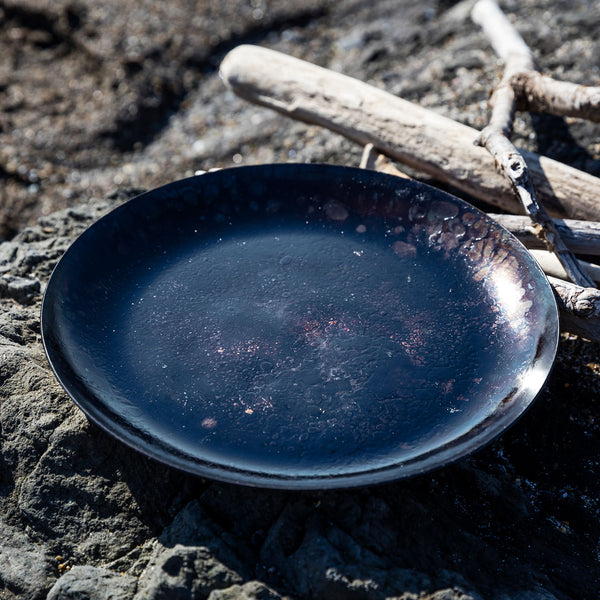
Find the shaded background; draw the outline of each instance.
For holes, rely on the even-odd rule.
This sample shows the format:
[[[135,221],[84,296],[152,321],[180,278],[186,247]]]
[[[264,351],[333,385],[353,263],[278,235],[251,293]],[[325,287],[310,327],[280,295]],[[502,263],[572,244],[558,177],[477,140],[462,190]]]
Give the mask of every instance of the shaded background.
[[[241,43],[258,43],[356,77],[479,129],[485,124],[487,97],[502,71],[485,38],[468,18],[469,4],[446,1],[240,1],[0,0],[0,237],[0,396],[0,598],[108,598],[111,591],[123,598],[406,598],[488,598],[509,599],[597,598],[600,591],[600,354],[598,345],[564,335],[554,370],[537,403],[515,427],[490,447],[443,470],[408,481],[364,489],[323,493],[282,493],[227,486],[189,477],[147,460],[90,426],[56,383],[44,358],[39,333],[40,294],[56,261],[74,237],[101,214],[135,192],[193,174],[194,170],[277,161],[323,162],[357,165],[363,149],[319,128],[296,123],[236,98],[218,79],[218,66],[227,50]],[[542,70],[559,78],[590,84],[600,83],[600,8],[597,2],[513,0],[501,4],[534,51]],[[516,142],[593,174],[600,173],[599,127],[582,121],[535,115],[518,115]]]

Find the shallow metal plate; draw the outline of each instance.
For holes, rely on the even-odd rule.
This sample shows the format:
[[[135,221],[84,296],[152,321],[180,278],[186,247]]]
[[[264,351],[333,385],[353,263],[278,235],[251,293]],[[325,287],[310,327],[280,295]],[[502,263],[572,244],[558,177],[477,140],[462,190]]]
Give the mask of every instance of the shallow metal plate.
[[[419,183],[358,169],[313,165],[269,165],[225,170],[173,183],[135,198],[98,221],[72,245],[54,271],[43,302],[42,331],[48,358],[59,380],[80,408],[96,423],[126,443],[159,460],[196,474],[233,482],[281,488],[322,488],[369,484],[412,475],[437,467],[477,449],[498,435],[524,411],[541,388],[553,361],[558,337],[558,317],[552,291],[538,265],[510,234],[464,201]]]

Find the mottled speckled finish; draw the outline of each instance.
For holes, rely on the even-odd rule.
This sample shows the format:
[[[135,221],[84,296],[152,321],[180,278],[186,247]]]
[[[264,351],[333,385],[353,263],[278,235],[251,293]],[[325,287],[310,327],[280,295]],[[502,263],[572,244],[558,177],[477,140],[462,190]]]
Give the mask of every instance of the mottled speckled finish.
[[[320,165],[268,165],[224,170],[177,182],[133,199],[98,221],[74,243],[57,267],[47,288],[42,311],[42,330],[48,357],[61,384],[91,419],[124,442],[161,461],[196,474],[239,483],[284,488],[326,488],[369,484],[413,475],[441,466],[482,446],[506,429],[536,397],[551,367],[558,338],[558,318],[552,291],[539,267],[516,240],[478,210],[449,195],[419,183],[363,170]]]

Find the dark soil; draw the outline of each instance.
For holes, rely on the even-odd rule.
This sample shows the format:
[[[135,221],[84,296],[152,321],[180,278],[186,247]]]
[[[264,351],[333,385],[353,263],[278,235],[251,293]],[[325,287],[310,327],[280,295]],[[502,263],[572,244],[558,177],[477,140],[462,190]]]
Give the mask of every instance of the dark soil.
[[[597,599],[600,592],[600,346],[566,334],[561,339],[555,368],[536,403],[520,421],[491,446],[445,469],[407,481],[366,489],[321,493],[278,493],[201,481],[148,461],[90,425],[58,386],[44,357],[39,334],[40,295],[55,263],[76,235],[101,214],[141,188],[151,188],[208,168],[282,161],[318,162],[357,165],[362,149],[319,128],[296,123],[236,98],[218,79],[218,65],[227,51],[240,43],[259,43],[353,76],[480,129],[486,123],[488,95],[502,70],[483,36],[469,19],[466,4],[447,1],[267,0],[173,1],[144,0],[0,0],[0,234],[5,241],[0,247],[0,571],[0,598],[106,598],[113,589],[123,598],[367,598]],[[590,84],[600,82],[600,4],[592,1],[508,0],[502,4],[532,48],[542,70],[563,79]],[[572,119],[519,114],[515,129],[516,143],[600,176],[600,126]]]

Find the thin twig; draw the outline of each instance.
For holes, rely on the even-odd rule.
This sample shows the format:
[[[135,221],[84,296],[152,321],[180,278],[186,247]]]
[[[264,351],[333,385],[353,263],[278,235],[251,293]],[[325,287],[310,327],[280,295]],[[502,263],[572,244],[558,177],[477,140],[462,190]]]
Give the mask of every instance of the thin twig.
[[[373,143],[367,143],[364,147],[360,162],[359,167],[364,169],[375,170],[375,165],[377,158],[378,154],[374,147]]]
[[[477,144],[485,147],[509,179],[525,211],[537,226],[537,232],[549,250],[555,253],[570,279],[575,283],[583,287],[594,287],[594,282],[581,268],[575,257],[563,241],[551,218],[538,200],[530,178],[527,165],[521,154],[508,138],[512,132],[512,125],[516,108],[516,95],[510,81],[518,73],[531,71],[534,66],[531,52],[494,0],[480,0],[473,9],[472,16],[474,21],[481,26],[490,39],[492,45],[505,63],[504,74],[490,101],[492,105],[492,113],[489,125],[483,130],[477,140]]]
[[[483,30],[497,55],[505,62],[505,66],[512,69],[505,68],[504,78],[514,93],[517,109],[527,111],[580,118],[600,123],[600,87],[560,81],[541,73],[537,70],[530,49],[496,4],[487,0],[479,0],[472,9],[472,18]]]
[[[517,109],[533,112],[580,118],[595,122],[600,122],[600,86],[587,86],[569,82],[559,81],[535,71],[529,71],[516,74],[512,77],[511,84],[517,96]]]

